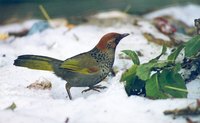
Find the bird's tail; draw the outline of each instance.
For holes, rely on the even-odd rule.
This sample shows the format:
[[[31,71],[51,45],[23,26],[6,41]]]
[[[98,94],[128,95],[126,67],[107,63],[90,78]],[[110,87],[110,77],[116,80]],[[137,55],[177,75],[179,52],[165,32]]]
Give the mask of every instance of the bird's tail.
[[[53,71],[54,65],[61,63],[63,61],[61,61],[57,59],[52,58],[43,56],[31,55],[23,55],[19,56],[14,62],[15,67],[16,66],[27,67],[27,68],[40,70]]]

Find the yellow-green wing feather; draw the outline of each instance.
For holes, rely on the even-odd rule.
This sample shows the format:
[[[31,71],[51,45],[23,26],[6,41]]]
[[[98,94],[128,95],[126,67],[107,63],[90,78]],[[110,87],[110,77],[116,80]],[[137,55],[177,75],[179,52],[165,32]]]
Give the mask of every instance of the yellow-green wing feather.
[[[90,55],[86,54],[81,54],[79,55],[66,60],[62,63],[60,67],[66,69],[68,69],[70,71],[79,73],[84,74],[93,74],[99,71],[99,68],[97,63],[95,59],[93,59]]]

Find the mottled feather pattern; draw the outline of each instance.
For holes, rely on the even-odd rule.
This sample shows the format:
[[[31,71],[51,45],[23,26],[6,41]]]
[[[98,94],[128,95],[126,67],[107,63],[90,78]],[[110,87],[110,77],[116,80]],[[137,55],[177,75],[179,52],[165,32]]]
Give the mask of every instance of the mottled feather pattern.
[[[109,73],[111,68],[112,68],[114,61],[114,56],[115,58],[114,54],[115,50],[114,49],[110,49],[105,52],[103,52],[96,48],[95,48],[89,52],[90,54],[96,61],[96,62],[100,63],[97,65],[100,67],[101,71],[101,77],[105,78],[104,77],[104,76],[106,77],[108,73]]]
[[[114,62],[115,55],[115,51],[116,47],[120,40],[130,34],[126,33],[122,34],[116,33],[108,33],[102,37],[97,45],[91,50],[87,52],[74,56],[63,61],[48,57],[42,56],[28,55],[24,55],[20,56],[15,60],[14,65],[18,66],[27,67],[32,69],[45,70],[53,71],[57,76],[62,78],[62,79],[67,81],[66,85],[65,86],[67,92],[70,99],[72,99],[71,93],[70,92],[70,88],[73,87],[87,87],[91,88],[88,90],[95,88],[95,85],[102,81],[108,74],[111,70]]]

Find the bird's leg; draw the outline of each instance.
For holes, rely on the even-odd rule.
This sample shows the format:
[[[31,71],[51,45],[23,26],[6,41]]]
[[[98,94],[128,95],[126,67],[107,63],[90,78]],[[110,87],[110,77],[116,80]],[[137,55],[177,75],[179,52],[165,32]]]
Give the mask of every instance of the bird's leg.
[[[70,83],[66,83],[65,86],[67,92],[70,100],[72,100],[72,97],[70,91],[71,86],[68,84]]]
[[[92,86],[88,88],[90,89],[86,89],[82,91],[82,93],[85,92],[92,90],[99,92],[101,91],[98,89],[103,89],[108,88],[106,86],[96,85],[97,86]]]
[[[114,70],[114,68],[112,68],[111,71],[110,71],[112,76],[116,76],[116,74]]]

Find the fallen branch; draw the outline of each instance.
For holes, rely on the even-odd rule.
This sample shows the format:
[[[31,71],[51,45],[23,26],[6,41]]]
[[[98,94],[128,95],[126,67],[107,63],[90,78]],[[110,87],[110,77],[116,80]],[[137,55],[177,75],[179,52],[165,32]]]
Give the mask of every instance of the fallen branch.
[[[181,116],[186,115],[200,115],[200,107],[199,103],[200,99],[197,100],[197,105],[195,107],[189,106],[188,106],[185,108],[180,109],[168,110],[164,111],[164,114],[167,115]]]

